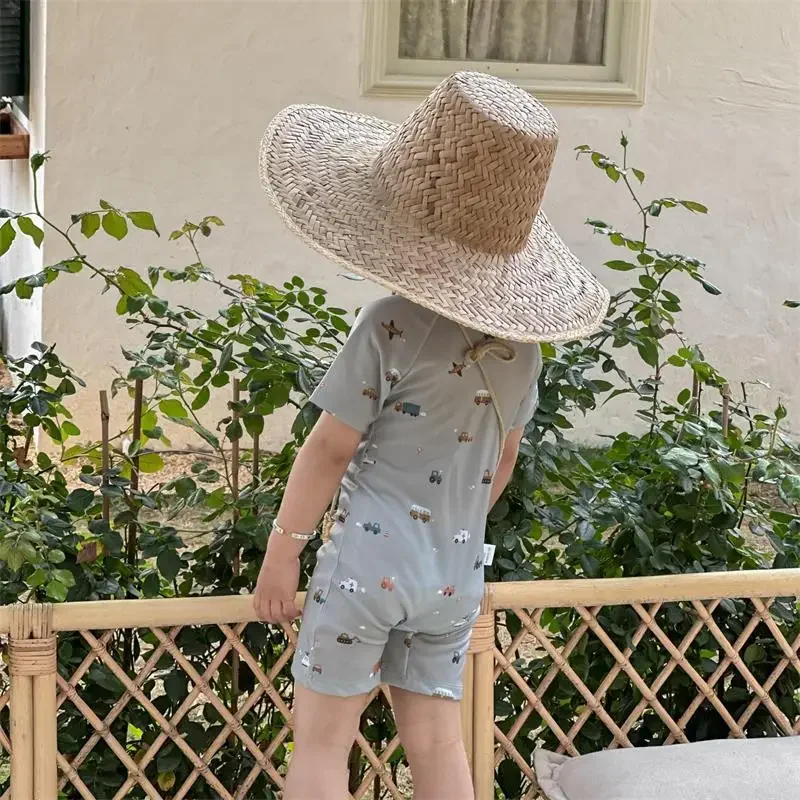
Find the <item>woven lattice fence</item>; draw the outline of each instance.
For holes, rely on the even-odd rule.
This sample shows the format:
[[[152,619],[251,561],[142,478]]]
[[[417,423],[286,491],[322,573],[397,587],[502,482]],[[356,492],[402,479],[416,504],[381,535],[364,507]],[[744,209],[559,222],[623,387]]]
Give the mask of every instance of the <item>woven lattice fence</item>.
[[[607,747],[648,746],[705,738],[800,734],[800,625],[796,598],[800,593],[800,570],[596,581],[489,585],[466,667],[462,720],[478,799],[537,797],[531,757],[537,745],[574,754]],[[288,674],[296,631],[268,628],[254,621],[248,596],[0,607],[0,635],[8,635],[9,675],[0,674],[0,758],[12,752],[12,800],[55,800],[59,795],[87,800],[146,797],[155,799],[277,798],[291,753],[292,684]],[[376,734],[373,712],[357,743],[354,798],[410,798],[400,743],[392,733]],[[391,694],[382,688],[367,702],[388,709]]]

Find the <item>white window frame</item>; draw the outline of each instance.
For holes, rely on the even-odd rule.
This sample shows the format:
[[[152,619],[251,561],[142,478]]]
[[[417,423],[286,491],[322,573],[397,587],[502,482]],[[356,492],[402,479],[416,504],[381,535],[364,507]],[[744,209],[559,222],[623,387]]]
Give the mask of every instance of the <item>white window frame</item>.
[[[651,14],[651,0],[608,0],[607,36],[604,51],[607,64],[596,66],[582,65],[530,64],[494,61],[403,59],[398,54],[401,0],[365,0],[361,80],[361,92],[367,96],[416,97],[424,96],[447,75],[460,70],[473,70],[507,78],[545,102],[558,102],[639,105],[644,103]]]

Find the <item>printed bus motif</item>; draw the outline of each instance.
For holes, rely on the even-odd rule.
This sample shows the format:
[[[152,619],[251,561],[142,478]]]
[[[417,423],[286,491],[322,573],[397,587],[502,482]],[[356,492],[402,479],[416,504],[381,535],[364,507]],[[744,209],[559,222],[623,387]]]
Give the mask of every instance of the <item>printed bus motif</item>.
[[[473,442],[473,435],[466,431],[462,431],[458,436],[458,443],[469,443]]]
[[[455,544],[466,544],[470,539],[470,535],[469,531],[465,529],[462,529],[452,537]]]
[[[431,512],[429,509],[413,504],[409,512],[412,519],[421,521],[424,523],[430,522],[431,518]]]
[[[483,474],[482,480],[482,484],[487,485],[492,485],[494,477],[494,473],[489,470],[485,470]]]
[[[379,395],[377,390],[373,387],[365,387],[362,391],[362,395],[372,400],[377,400]]]
[[[474,404],[477,406],[486,406],[491,405],[492,401],[490,392],[487,390],[479,390],[475,393],[474,400]]]
[[[397,401],[394,405],[394,410],[399,413],[410,416],[414,418],[421,416],[424,416],[420,405],[407,402]]]

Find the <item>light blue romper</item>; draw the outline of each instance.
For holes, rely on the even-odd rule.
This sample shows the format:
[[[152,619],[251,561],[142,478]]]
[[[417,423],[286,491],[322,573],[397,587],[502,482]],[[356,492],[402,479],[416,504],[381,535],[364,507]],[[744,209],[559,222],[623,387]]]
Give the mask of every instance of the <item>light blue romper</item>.
[[[292,671],[296,680],[319,693],[347,696],[368,692],[381,682],[420,693],[457,699],[461,697],[464,659],[483,593],[484,532],[492,481],[499,454],[499,423],[479,367],[465,364],[468,346],[458,324],[394,295],[368,306],[359,316],[346,343],[313,396],[313,403],[363,434],[362,442],[343,480],[335,525],[329,540],[320,548],[306,604]],[[524,426],[533,414],[537,399],[536,385],[541,366],[540,350],[536,344],[514,344],[516,359],[508,364],[487,356],[482,362],[498,401],[507,431]],[[483,334],[466,330],[472,344],[483,340]]]

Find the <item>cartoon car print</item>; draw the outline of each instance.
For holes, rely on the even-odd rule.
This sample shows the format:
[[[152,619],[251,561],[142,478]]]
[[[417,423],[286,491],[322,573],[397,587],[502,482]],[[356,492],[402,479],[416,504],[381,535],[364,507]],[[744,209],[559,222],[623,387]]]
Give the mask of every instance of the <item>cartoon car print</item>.
[[[399,413],[410,416],[415,418],[420,416],[422,412],[421,406],[417,404],[401,401],[397,401],[394,405],[394,410]]]
[[[308,669],[310,665],[310,658],[308,653],[304,652],[301,655],[301,665],[306,669]]]
[[[395,369],[389,369],[385,374],[385,380],[389,383],[392,388],[397,384],[401,377],[399,370]]]
[[[374,466],[377,463],[375,459],[368,457],[364,457],[362,460],[362,465],[370,466]]]
[[[385,331],[386,330],[389,336],[390,341],[397,337],[402,338],[403,330],[396,327],[394,320],[390,320],[390,323],[382,322],[381,325]]]
[[[491,485],[493,481],[494,477],[494,473],[489,470],[485,470],[482,479],[482,484],[487,485]]]
[[[473,436],[470,432],[462,431],[458,436],[458,443],[471,443],[473,440]]]
[[[489,406],[492,402],[491,395],[488,390],[478,390],[474,397],[474,404],[477,406]]]
[[[470,535],[469,531],[465,529],[461,529],[459,532],[454,535],[453,539],[454,543],[459,544],[466,544],[470,539]]]
[[[349,516],[349,511],[345,509],[339,509],[335,516],[335,520],[340,523],[345,523]]]
[[[372,387],[367,387],[362,390],[362,395],[372,400],[377,400],[379,395],[376,389]]]
[[[322,675],[323,669],[322,671],[322,666],[318,664],[314,664],[312,668],[312,673],[320,675]]]
[[[413,504],[409,512],[412,519],[421,521],[424,523],[428,523],[431,519],[431,512],[429,509]]]
[[[368,522],[363,525],[363,531],[377,535],[381,533],[381,525],[377,522]]]
[[[432,484],[441,485],[443,478],[443,472],[440,470],[433,470],[429,477],[429,482]]]
[[[313,597],[314,602],[320,605],[324,604],[325,600],[323,590],[322,588],[318,588],[314,593],[312,597]]]
[[[462,653],[459,651],[453,651],[451,662],[454,664],[459,664],[461,661],[462,657]]]
[[[391,592],[395,589],[394,579],[387,576],[383,576],[380,582],[380,588]]]
[[[451,699],[455,700],[456,697],[453,691],[449,689],[441,687],[438,687],[433,690],[432,695],[436,697]]]
[[[345,645],[351,645],[356,644],[360,642],[359,638],[343,632],[337,636],[337,643]]]
[[[358,589],[358,582],[353,578],[348,578],[343,580],[339,584],[339,588],[343,591],[351,593],[355,593]]]
[[[477,571],[478,570],[483,566],[483,559],[479,557],[478,557],[473,564],[473,570]]]
[[[449,598],[454,596],[455,592],[455,588],[451,585],[446,585],[448,586],[443,587],[440,591],[443,597]]]

